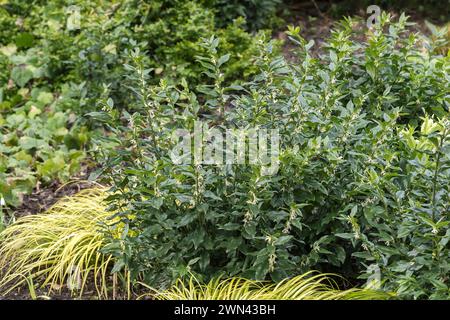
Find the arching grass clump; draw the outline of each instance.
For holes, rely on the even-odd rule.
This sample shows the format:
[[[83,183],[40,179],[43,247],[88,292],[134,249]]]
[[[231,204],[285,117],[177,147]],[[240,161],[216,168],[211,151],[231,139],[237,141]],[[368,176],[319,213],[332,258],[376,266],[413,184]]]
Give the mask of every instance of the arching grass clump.
[[[186,282],[180,279],[171,287],[166,290],[158,290],[150,288],[152,297],[161,300],[386,300],[394,297],[393,295],[383,292],[374,290],[354,288],[346,290],[339,290],[336,284],[331,277],[331,274],[322,274],[311,271],[304,274],[276,283],[250,280],[238,277],[225,279],[219,277],[212,280],[206,284],[202,284],[196,277],[192,276]]]
[[[67,288],[74,293],[82,295],[86,288],[88,281],[94,285],[99,297],[108,297],[108,287],[110,279],[109,270],[112,263],[112,256],[101,253],[100,249],[105,245],[104,235],[101,231],[101,226],[112,213],[107,211],[103,201],[106,195],[106,189],[102,188],[84,190],[73,196],[63,198],[43,214],[26,216],[19,219],[0,233],[0,294],[6,294],[26,283],[34,283],[46,288],[50,295],[52,291]]]

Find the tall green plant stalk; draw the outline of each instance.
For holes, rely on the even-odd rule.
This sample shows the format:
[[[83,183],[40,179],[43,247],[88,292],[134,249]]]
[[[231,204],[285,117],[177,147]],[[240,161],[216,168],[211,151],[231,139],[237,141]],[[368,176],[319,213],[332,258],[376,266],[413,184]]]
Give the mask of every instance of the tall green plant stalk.
[[[436,222],[436,194],[438,182],[438,175],[440,171],[441,159],[442,154],[443,156],[443,147],[445,142],[447,138],[448,130],[449,130],[446,126],[444,130],[440,135],[440,139],[439,144],[436,151],[435,158],[436,156],[434,175],[433,174],[432,189],[432,211],[433,209],[432,216],[433,222]]]

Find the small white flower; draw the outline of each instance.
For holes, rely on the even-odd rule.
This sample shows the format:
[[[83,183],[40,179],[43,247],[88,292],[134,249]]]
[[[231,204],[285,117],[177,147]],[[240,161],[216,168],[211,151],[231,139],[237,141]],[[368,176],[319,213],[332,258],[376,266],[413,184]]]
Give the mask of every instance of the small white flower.
[[[6,204],[5,200],[4,200],[3,196],[1,197],[0,198],[0,206],[5,206]]]

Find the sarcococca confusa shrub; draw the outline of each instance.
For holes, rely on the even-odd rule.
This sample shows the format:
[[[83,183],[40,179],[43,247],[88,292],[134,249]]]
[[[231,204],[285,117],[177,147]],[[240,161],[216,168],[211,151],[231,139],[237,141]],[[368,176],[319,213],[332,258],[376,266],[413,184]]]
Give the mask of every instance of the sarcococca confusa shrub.
[[[207,280],[222,273],[254,279],[281,279],[314,269],[370,278],[372,283],[408,297],[448,298],[449,184],[449,58],[433,54],[433,48],[425,49],[418,35],[407,32],[405,16],[393,24],[388,15],[383,15],[379,26],[367,32],[365,41],[352,40],[352,21],[345,21],[341,28],[333,32],[319,57],[313,56],[310,50],[315,43],[304,41],[295,27],[289,30],[290,39],[297,44],[298,62],[289,63],[282,57],[272,58],[272,44],[260,42],[261,54],[256,57],[259,73],[252,81],[241,86],[225,86],[221,70],[230,57],[216,53],[220,39],[212,37],[203,43],[208,55],[197,58],[209,79],[193,92],[185,81],[175,87],[163,81],[157,86],[147,86],[148,73],[138,50],[130,52],[134,65],[127,67],[127,76],[134,81],[133,93],[138,97],[132,107],[135,113],[119,112],[111,99],[104,100],[105,112],[90,114],[95,118],[105,120],[116,134],[111,140],[117,146],[100,154],[106,168],[103,173],[113,185],[114,194],[109,197],[110,205],[132,233],[126,233],[106,248],[118,259],[116,270],[126,265],[134,275],[142,274],[148,284],[168,283],[177,277],[192,272]],[[177,142],[170,138],[180,128],[192,135],[196,121],[202,120],[209,128],[224,129],[251,128],[277,130],[280,136],[279,167],[275,175],[264,175],[258,163],[210,165],[199,163],[174,164],[169,154]]]

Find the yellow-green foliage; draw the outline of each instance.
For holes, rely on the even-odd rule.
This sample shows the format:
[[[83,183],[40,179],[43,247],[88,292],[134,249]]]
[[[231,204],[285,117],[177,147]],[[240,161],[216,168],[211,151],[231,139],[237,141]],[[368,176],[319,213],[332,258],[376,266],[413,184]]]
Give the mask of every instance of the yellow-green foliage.
[[[0,233],[0,294],[5,294],[30,281],[38,283],[50,292],[66,287],[81,295],[86,288],[87,281],[94,283],[99,297],[108,297],[109,268],[112,262],[112,256],[102,254],[99,250],[105,245],[104,237],[100,230],[100,224],[105,221],[111,213],[107,211],[103,201],[106,195],[106,189],[102,188],[86,189],[74,196],[63,198],[43,214],[26,216],[19,219]]]
[[[321,274],[311,271],[293,278],[284,280],[276,284],[267,282],[249,280],[240,278],[223,279],[219,278],[212,280],[207,284],[201,284],[193,275],[186,284],[183,280],[178,280],[171,288],[162,291],[147,287],[152,291],[142,297],[149,296],[161,300],[369,300],[388,299],[394,296],[380,291],[365,289],[359,289],[355,288],[341,291],[337,287],[330,274]]]

